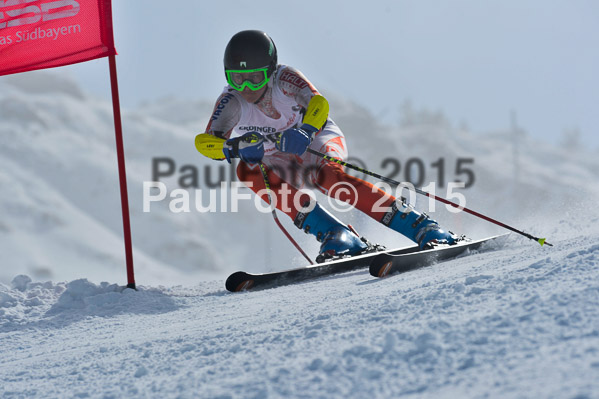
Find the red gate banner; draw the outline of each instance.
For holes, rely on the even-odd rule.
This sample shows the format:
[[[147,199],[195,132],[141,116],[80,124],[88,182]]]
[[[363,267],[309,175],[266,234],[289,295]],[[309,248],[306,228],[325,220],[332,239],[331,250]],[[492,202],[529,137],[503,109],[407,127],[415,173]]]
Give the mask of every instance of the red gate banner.
[[[4,75],[77,63],[116,54],[112,30],[111,0],[0,0],[0,75]]]

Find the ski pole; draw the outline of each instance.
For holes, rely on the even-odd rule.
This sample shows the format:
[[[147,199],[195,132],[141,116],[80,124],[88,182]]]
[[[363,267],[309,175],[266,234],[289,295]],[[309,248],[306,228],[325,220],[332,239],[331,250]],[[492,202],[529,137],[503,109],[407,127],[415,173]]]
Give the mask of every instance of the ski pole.
[[[542,246],[543,245],[554,246],[543,238],[539,238],[501,222],[475,211],[459,205],[453,202],[422,190],[415,187],[411,187],[415,192],[456,208],[461,209],[466,212],[487,221],[502,227],[537,242]],[[357,171],[376,178],[393,185],[402,186],[402,183],[398,182],[395,180],[370,171],[360,167],[353,165],[341,160],[334,158],[310,148],[307,148],[307,152],[322,158],[326,160]]]
[[[259,166],[263,176],[263,178],[268,195],[269,200],[269,204],[272,208],[272,214],[275,221],[278,226],[290,241],[307,260],[311,265],[315,264],[312,261],[299,245],[288,232],[281,223],[276,213],[276,209],[272,206],[272,202],[271,191],[268,176],[264,164],[260,161]]]

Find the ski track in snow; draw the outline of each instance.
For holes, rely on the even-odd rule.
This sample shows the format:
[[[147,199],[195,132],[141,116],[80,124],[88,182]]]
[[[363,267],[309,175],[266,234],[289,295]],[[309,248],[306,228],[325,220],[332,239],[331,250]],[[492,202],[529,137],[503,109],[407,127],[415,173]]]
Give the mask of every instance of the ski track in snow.
[[[61,283],[34,283],[22,276],[13,280],[12,287],[0,286],[1,398],[57,397],[102,398],[134,397],[221,398],[347,398],[495,397],[594,398],[599,390],[599,246],[596,233],[557,240],[553,249],[542,248],[513,236],[502,250],[480,253],[380,280],[362,270],[280,288],[237,294],[226,293],[220,280],[189,287],[142,287],[137,292],[106,283],[96,285],[84,280]]]

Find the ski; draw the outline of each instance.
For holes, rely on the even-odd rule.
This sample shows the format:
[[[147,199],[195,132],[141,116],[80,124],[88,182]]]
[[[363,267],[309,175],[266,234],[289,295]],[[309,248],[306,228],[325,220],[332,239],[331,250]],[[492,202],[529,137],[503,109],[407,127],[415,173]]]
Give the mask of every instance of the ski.
[[[385,251],[378,251],[330,261],[305,267],[261,274],[252,274],[241,271],[231,274],[226,281],[225,286],[228,291],[235,292],[257,289],[271,288],[290,284],[335,274],[352,271],[357,269],[369,267],[371,261],[378,255],[387,253],[396,255],[413,253],[419,251],[419,247],[415,245],[408,247]]]
[[[242,271],[235,272],[227,278],[225,286],[228,291],[234,292],[272,288],[364,268],[369,267],[370,274],[376,277],[383,277],[393,273],[402,272],[429,265],[440,261],[447,260],[480,248],[485,244],[507,236],[505,234],[474,241],[463,241],[453,246],[442,246],[432,249],[421,251],[417,245],[391,250],[374,252],[326,262],[305,267],[261,274],[253,274]]]
[[[454,245],[444,245],[428,250],[405,254],[383,253],[379,253],[373,258],[369,267],[370,274],[375,277],[384,277],[396,273],[404,272],[443,261],[456,258],[461,255],[469,254],[471,250],[484,249],[483,245],[493,242],[499,242],[509,234],[505,234],[479,240],[469,241],[462,241]]]

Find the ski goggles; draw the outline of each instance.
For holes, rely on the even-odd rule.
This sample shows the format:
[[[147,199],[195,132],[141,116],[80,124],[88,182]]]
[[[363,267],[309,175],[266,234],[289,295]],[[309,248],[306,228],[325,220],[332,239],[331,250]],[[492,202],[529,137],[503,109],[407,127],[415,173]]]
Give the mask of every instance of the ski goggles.
[[[267,75],[268,67],[260,68],[249,70],[226,70],[227,83],[236,90],[241,91],[246,87],[253,91],[259,90],[267,84],[270,78]]]

